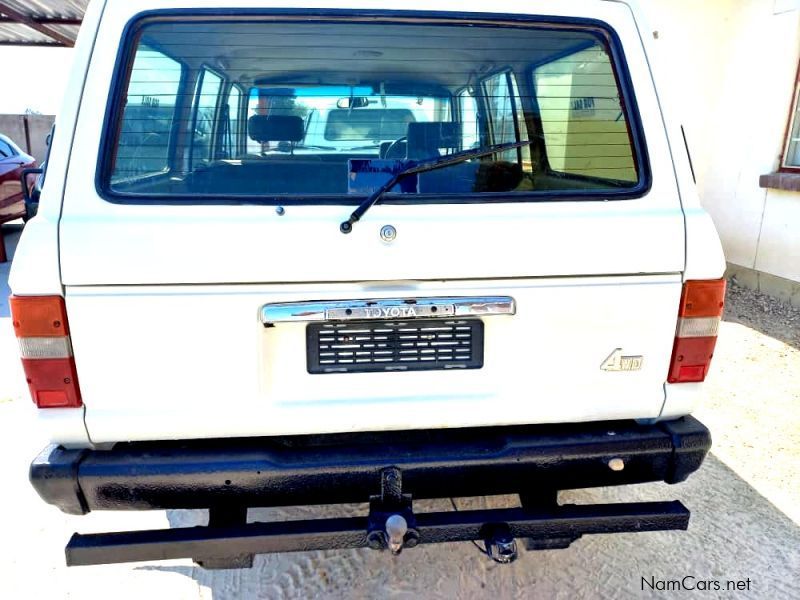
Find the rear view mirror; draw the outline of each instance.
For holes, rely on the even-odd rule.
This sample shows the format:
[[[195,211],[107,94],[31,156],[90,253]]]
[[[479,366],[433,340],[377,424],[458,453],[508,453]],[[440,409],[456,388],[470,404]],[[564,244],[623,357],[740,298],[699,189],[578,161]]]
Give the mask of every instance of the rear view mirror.
[[[337,107],[341,109],[346,109],[363,108],[368,106],[370,102],[368,97],[346,97],[344,98],[340,98],[337,102]]]

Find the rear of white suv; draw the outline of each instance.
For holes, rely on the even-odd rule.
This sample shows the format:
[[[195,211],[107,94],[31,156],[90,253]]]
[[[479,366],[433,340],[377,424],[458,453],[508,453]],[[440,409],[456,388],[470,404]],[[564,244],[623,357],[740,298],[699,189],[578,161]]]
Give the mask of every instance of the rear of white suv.
[[[31,392],[55,443],[32,466],[32,481],[44,498],[68,511],[188,507],[211,508],[209,534],[188,543],[181,532],[143,532],[134,544],[112,537],[81,536],[71,542],[68,559],[75,564],[188,556],[211,566],[246,564],[255,552],[336,547],[335,536],[351,535],[348,545],[392,548],[455,539],[485,539],[490,552],[511,554],[514,536],[531,540],[531,547],[565,546],[583,533],[685,527],[689,511],[675,505],[592,507],[577,515],[556,504],[559,489],[655,480],[679,481],[699,466],[710,442],[707,430],[688,415],[711,359],[724,295],[724,263],[713,226],[696,202],[684,145],[660,102],[631,8],[620,2],[534,3],[522,9],[505,1],[489,12],[426,11],[420,3],[370,3],[333,10],[306,3],[241,2],[224,10],[210,1],[164,2],[93,3],[82,31],[75,78],[60,118],[40,211],[22,238],[12,280],[14,317]],[[219,543],[220,526],[241,525],[247,506],[370,500],[374,503],[366,522],[258,532]],[[523,505],[518,514],[477,515],[472,521],[412,513],[411,498],[519,492]]]

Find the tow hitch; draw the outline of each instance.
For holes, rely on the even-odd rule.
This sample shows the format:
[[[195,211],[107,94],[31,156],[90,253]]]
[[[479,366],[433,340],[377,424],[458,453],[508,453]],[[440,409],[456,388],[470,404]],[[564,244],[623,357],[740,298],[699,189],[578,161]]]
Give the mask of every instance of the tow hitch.
[[[483,541],[486,547],[485,554],[497,562],[510,564],[518,555],[516,539],[523,541],[529,550],[564,548],[585,534],[687,529],[690,513],[679,501],[599,505],[558,505],[555,492],[534,496],[522,493],[520,508],[454,511],[413,514],[411,494],[403,494],[402,471],[396,467],[382,469],[380,494],[371,497],[369,514],[365,517],[332,518],[264,523],[246,523],[246,511],[240,508],[211,508],[209,526],[145,531],[74,535],[66,547],[67,564],[71,566],[188,558],[207,568],[234,568],[251,566],[254,554],[366,547],[399,555],[403,549],[425,544],[464,541]]]
[[[381,471],[381,495],[371,497],[367,541],[370,548],[378,550],[389,549],[394,556],[399,555],[404,548],[414,548],[418,543],[420,538],[412,508],[411,494],[402,494],[402,473],[397,467],[391,467]],[[485,546],[484,553],[494,561],[503,564],[509,564],[518,558],[516,542],[507,523],[486,524],[481,530]],[[453,508],[457,509],[453,500]]]
[[[381,494],[370,498],[370,509],[368,520],[367,544],[370,548],[378,550],[389,549],[393,555],[399,555],[405,546],[409,548],[416,546],[419,540],[419,534],[416,528],[416,522],[412,508],[412,500],[410,494],[402,494],[402,473],[396,466],[382,470],[381,475]]]

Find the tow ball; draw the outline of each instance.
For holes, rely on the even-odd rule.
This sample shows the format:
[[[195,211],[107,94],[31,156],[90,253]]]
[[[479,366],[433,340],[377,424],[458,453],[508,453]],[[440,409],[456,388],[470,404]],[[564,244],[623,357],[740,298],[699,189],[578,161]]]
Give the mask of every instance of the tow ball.
[[[370,548],[378,550],[389,549],[393,555],[399,555],[404,548],[415,547],[419,541],[419,533],[416,527],[416,520],[413,512],[411,495],[402,493],[402,476],[400,470],[394,467],[384,469],[381,473],[381,495],[370,497],[370,509],[368,520],[367,541]]]

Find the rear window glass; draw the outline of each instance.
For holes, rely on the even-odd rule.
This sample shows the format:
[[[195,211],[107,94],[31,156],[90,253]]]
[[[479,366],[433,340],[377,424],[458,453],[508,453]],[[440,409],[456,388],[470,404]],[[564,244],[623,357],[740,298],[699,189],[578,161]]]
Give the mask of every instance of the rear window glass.
[[[129,78],[126,94],[122,101],[123,109],[112,177],[112,183],[122,186],[155,175],[168,173],[170,165],[170,147],[183,72],[181,63],[142,43],[137,49]]]
[[[325,122],[325,139],[331,141],[353,141],[358,140],[366,142],[373,140],[377,141],[397,139],[406,135],[407,124],[416,120],[412,112],[407,109],[383,109],[361,110],[335,109],[328,112]]]
[[[126,198],[218,199],[226,197],[287,198],[313,202],[315,197],[341,197],[344,204],[357,201],[393,174],[413,164],[460,156],[447,167],[416,175],[386,195],[384,201],[401,196],[466,196],[500,194],[511,199],[565,194],[610,196],[642,190],[646,184],[636,146],[638,123],[625,107],[618,69],[611,57],[607,34],[584,28],[550,28],[544,25],[508,27],[431,24],[231,20],[144,21],[134,39],[122,95],[115,99],[112,146],[103,152],[102,187],[123,202]]]
[[[598,47],[592,47],[548,63],[534,70],[534,90],[540,111],[544,143],[548,150],[549,168],[566,175],[580,175],[604,179],[614,179],[622,181],[635,181],[637,175],[630,144],[628,128],[613,70],[603,49]]]

